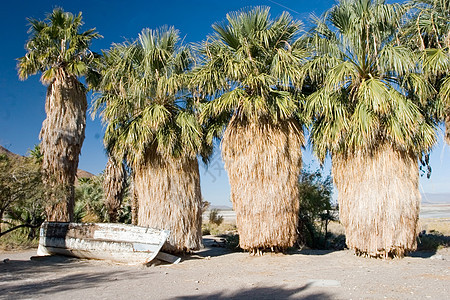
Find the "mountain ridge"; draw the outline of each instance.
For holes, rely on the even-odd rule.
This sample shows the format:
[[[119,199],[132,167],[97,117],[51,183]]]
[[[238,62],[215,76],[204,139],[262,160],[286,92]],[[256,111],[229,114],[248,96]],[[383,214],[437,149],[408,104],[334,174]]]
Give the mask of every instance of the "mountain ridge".
[[[24,158],[24,156],[14,153],[10,151],[4,147],[0,145],[0,154],[4,154],[8,157],[12,159],[19,159]],[[77,178],[90,178],[95,176],[95,175],[87,171],[81,169],[77,169]]]

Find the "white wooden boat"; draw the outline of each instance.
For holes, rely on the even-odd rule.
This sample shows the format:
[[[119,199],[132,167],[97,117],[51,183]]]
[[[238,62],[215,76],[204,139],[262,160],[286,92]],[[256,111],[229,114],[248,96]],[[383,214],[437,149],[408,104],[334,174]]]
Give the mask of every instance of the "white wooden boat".
[[[40,238],[38,251],[37,255],[42,256],[56,254],[82,258],[106,260],[130,264],[146,264],[156,258],[174,263],[178,263],[181,258],[160,252],[161,248],[167,239],[170,233],[168,230],[163,230],[123,224],[97,223],[76,223],[44,222],[40,229]]]

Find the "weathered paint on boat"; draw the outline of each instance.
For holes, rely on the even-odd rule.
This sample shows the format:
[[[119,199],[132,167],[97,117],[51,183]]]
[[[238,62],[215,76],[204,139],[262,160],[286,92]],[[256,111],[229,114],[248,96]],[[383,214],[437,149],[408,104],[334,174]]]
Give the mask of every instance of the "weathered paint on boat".
[[[169,231],[123,224],[95,223],[70,223],[46,222],[41,225],[38,253],[39,256],[57,254],[92,259],[108,260],[122,263],[133,264],[145,264],[150,262],[157,256],[170,233]],[[180,261],[175,259],[176,262]]]

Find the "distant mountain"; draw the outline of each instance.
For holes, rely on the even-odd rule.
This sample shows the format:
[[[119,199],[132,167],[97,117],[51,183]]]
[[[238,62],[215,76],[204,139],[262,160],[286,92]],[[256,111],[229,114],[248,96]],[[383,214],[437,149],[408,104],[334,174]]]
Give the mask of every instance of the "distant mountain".
[[[423,193],[422,195],[421,193],[422,199],[422,204],[450,204],[450,193]]]
[[[0,154],[4,154],[11,159],[20,159],[24,157],[22,156],[14,153],[5,148],[0,145]],[[77,178],[90,178],[94,176],[96,176],[95,175],[91,173],[84,170],[78,169],[77,172]],[[77,185],[77,182],[76,183]]]

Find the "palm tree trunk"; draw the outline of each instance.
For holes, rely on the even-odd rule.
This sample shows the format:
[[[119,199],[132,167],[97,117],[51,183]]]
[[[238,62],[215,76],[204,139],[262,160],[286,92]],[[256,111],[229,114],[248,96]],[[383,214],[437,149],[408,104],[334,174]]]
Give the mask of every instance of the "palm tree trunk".
[[[446,143],[450,145],[450,112],[448,113],[445,119],[445,133],[444,138],[446,142]]]
[[[119,209],[122,202],[125,188],[126,177],[126,173],[122,163],[118,164],[112,157],[109,157],[103,176],[103,186],[105,197],[105,204],[108,214],[109,222],[117,222]]]
[[[300,125],[294,121],[275,125],[271,122],[250,123],[233,118],[225,131],[222,142],[222,154],[228,174],[231,188],[231,200],[237,216],[237,225],[239,233],[240,247],[253,252],[268,248],[284,249],[294,245],[297,238],[298,212],[299,208],[298,179],[301,169],[301,147],[304,143],[302,130]]]
[[[418,188],[418,181],[419,175],[416,155],[403,153],[392,149],[390,145],[385,145],[372,155],[360,152],[349,157],[334,155],[332,164],[334,179],[339,195],[339,204],[340,220],[345,228],[347,246],[358,254],[373,257],[402,257],[408,252],[416,249],[417,228],[420,202],[420,194]]]
[[[135,171],[135,189],[138,200],[138,225],[170,230],[171,234],[163,249],[170,252],[188,252],[192,250],[198,250],[202,245],[201,218],[201,196],[199,171],[197,159],[182,158],[178,159],[171,158],[165,159],[157,156],[147,160],[147,164],[139,166]]]
[[[139,209],[138,204],[138,199],[135,186],[135,177],[136,176],[132,175],[133,180],[131,181],[129,191],[131,192],[129,192],[131,199],[131,224],[134,225],[138,225],[138,213]]]
[[[85,135],[86,112],[87,104],[85,92],[83,87],[75,77],[65,74],[61,69],[55,79],[48,88],[45,107],[47,116],[43,123],[40,134],[41,142],[41,148],[43,155],[43,180],[47,190],[48,203],[45,210],[48,221],[56,221],[65,222],[72,221],[73,217],[74,201],[74,184],[81,150]]]

